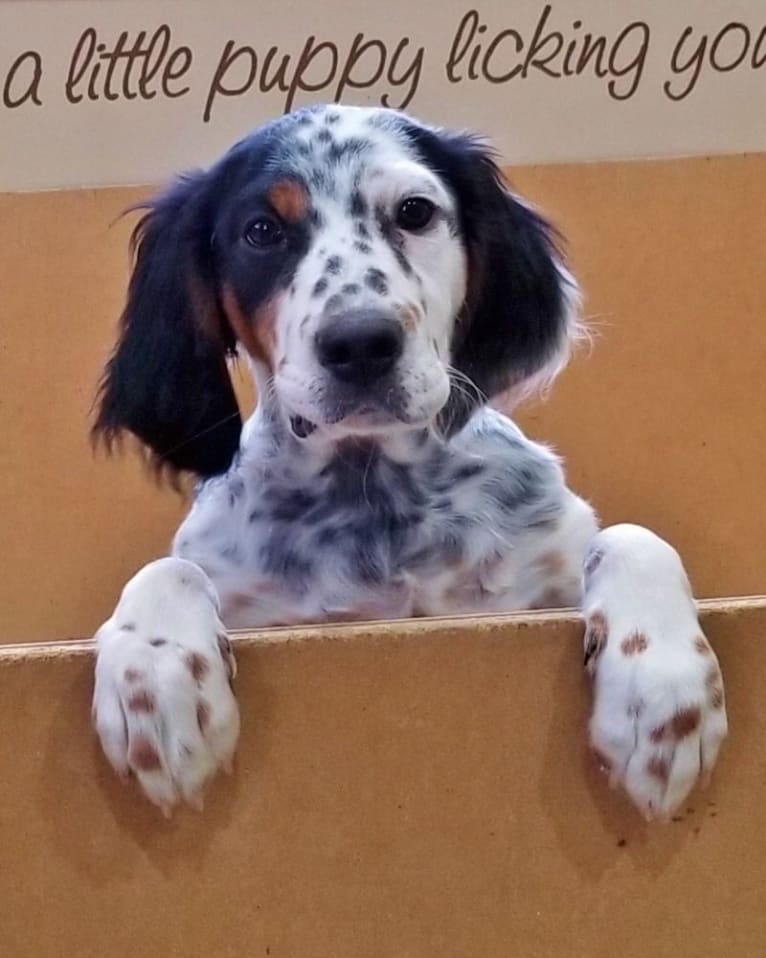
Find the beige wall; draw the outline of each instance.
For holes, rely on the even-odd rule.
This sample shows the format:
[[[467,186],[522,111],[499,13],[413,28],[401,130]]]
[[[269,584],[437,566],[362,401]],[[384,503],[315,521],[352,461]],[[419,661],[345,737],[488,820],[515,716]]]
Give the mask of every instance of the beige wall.
[[[745,157],[528,168],[513,171],[514,183],[549,211],[568,237],[574,264],[587,292],[586,311],[596,333],[592,355],[581,354],[562,377],[547,403],[526,409],[520,419],[533,435],[552,441],[566,458],[572,486],[593,501],[606,522],[627,519],[651,525],[681,548],[700,596],[766,593],[763,553],[766,525],[763,501],[766,449],[762,436],[766,400],[764,304],[766,300],[766,155]],[[128,221],[113,222],[121,210],[144,192],[137,189],[0,195],[2,303],[0,335],[0,531],[5,559],[0,585],[0,643],[89,635],[110,611],[122,583],[146,560],[164,552],[183,504],[143,475],[136,455],[112,462],[94,458],[87,441],[88,413],[99,371],[110,345],[126,282]]]

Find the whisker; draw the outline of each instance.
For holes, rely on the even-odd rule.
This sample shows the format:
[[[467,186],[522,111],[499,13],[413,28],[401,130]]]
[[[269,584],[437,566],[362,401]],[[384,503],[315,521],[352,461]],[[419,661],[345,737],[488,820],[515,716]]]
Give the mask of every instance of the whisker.
[[[462,391],[465,396],[476,400],[480,403],[484,403],[488,401],[488,397],[476,384],[468,375],[451,365],[447,365],[447,371],[453,385]]]

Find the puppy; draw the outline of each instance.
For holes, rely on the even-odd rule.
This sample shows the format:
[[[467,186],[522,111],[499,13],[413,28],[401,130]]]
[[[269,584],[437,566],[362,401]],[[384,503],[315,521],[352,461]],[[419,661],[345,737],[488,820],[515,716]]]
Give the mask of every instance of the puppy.
[[[589,663],[598,678],[594,744],[645,813],[664,816],[712,763],[726,724],[719,677],[710,692],[712,653],[700,651],[688,585],[677,560],[648,533],[598,530],[592,508],[567,487],[560,460],[487,403],[510,391],[517,396],[555,376],[578,333],[576,284],[564,263],[554,232],[541,215],[509,190],[486,145],[477,137],[436,129],[391,110],[332,106],[307,109],[279,118],[237,143],[210,169],[187,174],[150,202],[134,236],[135,260],[117,344],[104,373],[95,430],[109,443],[129,432],[141,441],[158,469],[199,477],[194,503],[175,537],[170,558],[146,568],[127,587],[114,614],[99,632],[94,715],[106,754],[120,773],[133,770],[149,798],[168,811],[181,799],[198,804],[205,780],[231,759],[239,725],[230,687],[234,661],[223,628],[579,605],[586,560]],[[257,409],[243,426],[226,363],[235,353],[247,361],[257,389]]]

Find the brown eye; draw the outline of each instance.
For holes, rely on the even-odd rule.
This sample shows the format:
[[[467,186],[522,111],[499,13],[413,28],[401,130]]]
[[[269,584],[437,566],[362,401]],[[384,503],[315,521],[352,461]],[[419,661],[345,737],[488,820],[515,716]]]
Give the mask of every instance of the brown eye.
[[[259,249],[271,248],[279,244],[284,239],[284,232],[280,224],[273,218],[266,216],[261,216],[251,222],[246,229],[244,235],[246,242],[253,247]]]
[[[411,197],[404,200],[397,209],[396,223],[399,228],[409,231],[419,231],[425,229],[432,221],[436,208],[433,202],[423,197]]]

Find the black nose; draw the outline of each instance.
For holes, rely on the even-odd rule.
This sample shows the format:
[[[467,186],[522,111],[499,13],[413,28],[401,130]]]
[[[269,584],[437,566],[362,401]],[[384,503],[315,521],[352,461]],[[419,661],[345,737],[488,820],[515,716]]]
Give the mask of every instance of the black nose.
[[[401,324],[389,316],[373,310],[352,310],[328,319],[325,326],[316,334],[316,346],[319,362],[339,380],[356,385],[362,385],[381,378],[391,370],[403,352],[404,334]]]

